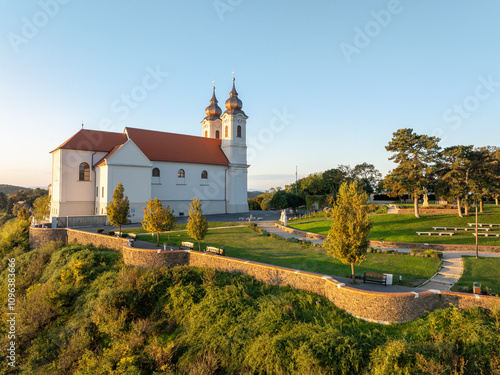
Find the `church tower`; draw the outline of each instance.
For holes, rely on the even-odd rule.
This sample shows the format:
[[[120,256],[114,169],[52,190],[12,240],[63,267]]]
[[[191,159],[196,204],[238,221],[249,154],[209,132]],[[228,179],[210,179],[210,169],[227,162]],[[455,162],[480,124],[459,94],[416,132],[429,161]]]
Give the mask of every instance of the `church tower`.
[[[238,98],[238,94],[235,88],[234,70],[233,72],[233,84],[230,96],[225,103],[226,109],[220,118],[221,120],[221,137],[222,141],[221,148],[225,154],[229,161],[228,173],[226,182],[227,196],[227,213],[237,213],[248,212],[247,193],[247,170],[249,166],[247,162],[246,129],[246,121],[248,118],[242,109],[242,101]]]
[[[212,97],[210,101],[210,105],[205,109],[206,116],[201,123],[202,125],[202,136],[206,138],[213,138],[220,139],[222,134],[221,133],[221,118],[220,118],[222,111],[218,104],[215,94],[215,80],[213,88],[213,93]]]

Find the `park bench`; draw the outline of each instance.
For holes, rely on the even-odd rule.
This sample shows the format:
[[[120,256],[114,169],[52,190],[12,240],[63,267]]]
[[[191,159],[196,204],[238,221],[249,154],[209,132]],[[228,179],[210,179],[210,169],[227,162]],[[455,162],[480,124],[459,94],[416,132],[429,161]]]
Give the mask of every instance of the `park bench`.
[[[456,233],[454,232],[445,232],[439,231],[435,232],[429,231],[425,231],[427,232],[416,232],[419,236],[422,235],[426,235],[430,236],[435,235],[440,235],[438,236],[447,235],[452,236]]]
[[[212,246],[208,246],[205,248],[205,252],[208,252],[220,255],[225,256],[225,248],[223,247],[219,248]]]
[[[382,284],[386,287],[386,275],[380,273],[374,272],[364,272],[363,281],[365,283],[369,283]]]
[[[456,231],[473,231],[476,229],[472,227],[434,227],[432,228],[436,231],[442,231],[440,230],[447,231],[451,230]],[[478,228],[478,230],[487,231],[488,231],[492,228],[482,227],[484,228]]]
[[[194,243],[185,241],[184,241],[182,242],[181,243],[181,249],[183,248],[194,249]]]
[[[500,224],[492,223],[477,223],[478,227],[489,227],[491,228],[496,227],[500,227]],[[474,226],[477,224],[475,223],[468,223],[469,226]]]
[[[484,232],[478,232],[477,234],[480,236],[489,237],[500,237],[500,233]],[[473,233],[475,237],[476,233],[475,233]]]

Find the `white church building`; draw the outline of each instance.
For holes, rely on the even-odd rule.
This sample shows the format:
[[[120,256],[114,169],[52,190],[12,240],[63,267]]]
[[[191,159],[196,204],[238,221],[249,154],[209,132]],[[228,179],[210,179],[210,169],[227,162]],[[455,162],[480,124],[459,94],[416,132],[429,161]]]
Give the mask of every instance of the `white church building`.
[[[233,77],[233,87],[225,104],[226,110],[222,113],[215,95],[215,88],[202,123],[202,137],[125,127],[123,133],[89,130],[83,128],[52,152],[51,219],[72,216],[106,215],[106,208],[118,183],[122,183],[130,203],[131,221],[138,222],[143,219],[143,208],[148,200],[156,197],[171,208],[176,216],[188,215],[190,203],[194,197],[201,199],[204,214],[239,213],[248,212],[247,195],[247,176],[246,115],[242,109],[242,101],[238,98]]]

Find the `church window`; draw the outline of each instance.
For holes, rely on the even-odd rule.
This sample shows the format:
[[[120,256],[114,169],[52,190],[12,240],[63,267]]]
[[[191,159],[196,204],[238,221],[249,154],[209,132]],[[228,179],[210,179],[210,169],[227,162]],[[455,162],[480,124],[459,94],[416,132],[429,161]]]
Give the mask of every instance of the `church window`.
[[[205,137],[208,137],[208,131],[205,131]]]
[[[102,198],[104,198],[104,187],[102,187]]]
[[[205,170],[203,170],[201,174],[201,178],[204,179],[208,179],[208,172]]]
[[[152,176],[154,177],[158,177],[160,176],[160,172],[159,168],[155,168],[157,167],[153,168],[152,172]]]
[[[88,163],[84,162],[80,164],[79,169],[79,181],[89,181],[90,177],[90,168]]]
[[[218,129],[216,132],[216,139],[220,139],[220,133]]]
[[[185,171],[183,169],[179,169],[178,172],[178,178],[184,178],[185,176]]]
[[[225,129],[225,137],[228,138],[228,126],[226,126]]]
[[[242,137],[241,132],[241,127],[239,124],[237,127],[237,137],[241,138]]]

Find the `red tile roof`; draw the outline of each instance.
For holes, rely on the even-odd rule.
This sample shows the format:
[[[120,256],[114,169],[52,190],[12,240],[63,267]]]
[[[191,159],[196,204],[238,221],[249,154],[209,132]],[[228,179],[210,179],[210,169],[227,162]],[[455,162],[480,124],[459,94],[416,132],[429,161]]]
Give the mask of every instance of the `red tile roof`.
[[[104,165],[106,164],[105,160],[106,160],[120,149],[123,145],[120,145],[113,147],[113,149],[101,159],[101,160],[94,164],[94,166],[99,166]]]
[[[114,147],[122,144],[127,141],[127,136],[123,133],[119,133],[82,129],[74,135],[52,152],[61,149],[108,152]]]
[[[154,131],[127,127],[125,130],[129,137],[151,161],[164,161],[194,163],[222,165],[228,165],[228,160],[220,147],[221,145],[221,140],[217,139]]]
[[[221,139],[216,139],[162,132],[132,128],[125,128],[124,133],[117,133],[83,129],[78,132],[60,146],[54,150],[63,149],[108,152],[106,156],[99,161],[96,165],[103,165],[105,159],[109,158],[115,152],[130,138],[151,161],[161,161],[195,163],[205,164],[228,165],[229,162],[221,148]]]

